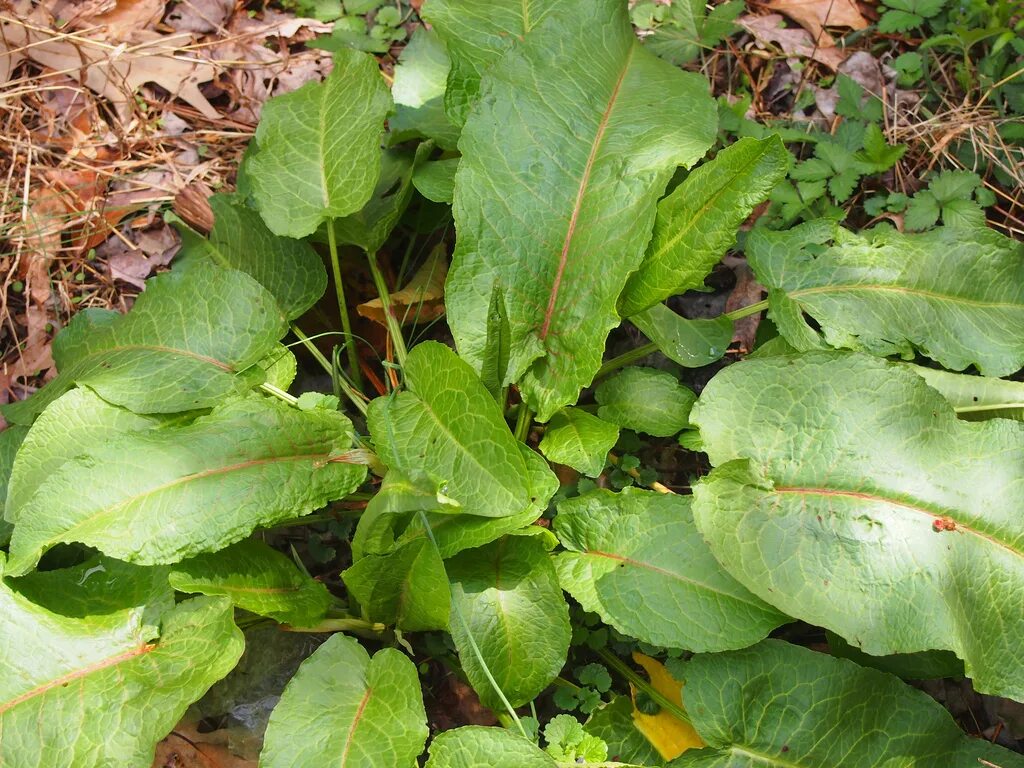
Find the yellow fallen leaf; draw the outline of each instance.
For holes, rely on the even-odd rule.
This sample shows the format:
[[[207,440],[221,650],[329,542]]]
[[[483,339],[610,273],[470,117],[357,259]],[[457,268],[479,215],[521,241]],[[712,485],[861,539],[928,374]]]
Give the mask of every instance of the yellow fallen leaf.
[[[443,315],[446,310],[443,303],[444,287],[447,274],[446,252],[444,245],[440,244],[433,250],[424,263],[404,288],[390,294],[392,311],[401,324],[428,322]],[[358,314],[383,325],[386,321],[382,302],[379,298],[357,305]]]
[[[635,726],[655,748],[665,760],[672,760],[690,748],[698,748],[706,746],[692,726],[663,709],[656,715],[645,714],[636,709],[636,690],[631,684],[631,695],[634,705],[633,718]],[[661,663],[652,658],[634,651],[633,656],[634,661],[645,669],[654,689],[671,702],[678,702],[682,708],[682,683],[675,680]]]

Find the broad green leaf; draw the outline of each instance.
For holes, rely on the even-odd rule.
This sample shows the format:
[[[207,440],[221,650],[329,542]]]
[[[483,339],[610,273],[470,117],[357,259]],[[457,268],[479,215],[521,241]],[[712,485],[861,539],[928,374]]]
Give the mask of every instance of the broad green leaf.
[[[503,0],[428,0],[422,11],[423,18],[430,23],[447,50],[451,66],[444,95],[444,106],[450,121],[457,126],[462,126],[479,95],[482,77],[503,54],[521,40],[544,18],[553,11],[570,4],[567,0],[522,0],[518,2]]]
[[[5,616],[0,626],[0,764],[22,768],[52,768],[56,766],[148,766],[152,762],[156,743],[175,726],[185,709],[234,666],[242,652],[242,634],[233,624],[230,605],[226,600],[203,598],[186,601],[164,616],[159,639],[152,635],[153,628],[143,621],[141,607],[83,619],[65,617],[45,611],[0,582],[0,611]]]
[[[555,760],[530,741],[518,733],[498,727],[466,726],[439,733],[431,743],[426,768],[558,768]]]
[[[688,319],[677,314],[663,304],[657,304],[629,317],[630,321],[650,339],[666,357],[685,367],[692,368],[701,367],[716,361],[724,355],[733,337],[734,329],[732,321],[724,316],[711,319]]]
[[[270,718],[259,763],[260,768],[305,768],[309,766],[338,766],[342,768],[403,768],[414,765],[417,757],[423,750],[428,732],[416,666],[399,651],[387,647],[371,657],[354,639],[336,633],[305,661],[285,689]]]
[[[962,422],[941,395],[907,367],[862,355],[819,352],[746,361],[722,370],[710,383],[692,412],[714,470],[694,488],[694,518],[717,560],[748,589],[788,614],[834,631],[872,656],[947,648],[960,656],[978,691],[1024,700],[1024,618],[1018,597],[1024,578],[1024,523],[1019,512],[1024,502],[1024,424],[1000,419],[977,423]]]
[[[570,466],[583,474],[593,477],[600,475],[606,465],[608,452],[613,448],[619,437],[619,427],[577,408],[563,408],[554,414],[539,445],[540,450],[550,461]]]
[[[213,551],[244,538],[256,528],[304,515],[358,488],[367,472],[346,452],[352,441],[351,423],[338,412],[319,409],[303,412],[269,399],[247,399],[226,404],[189,425],[120,435],[99,443],[67,461],[43,483],[20,512],[12,539],[8,572],[17,576],[31,569],[43,553],[58,542],[81,542],[119,559],[142,564],[172,563],[202,552]]]
[[[908,367],[923,378],[930,386],[939,391],[954,408],[961,419],[980,420],[990,418],[1004,418],[1024,420],[1024,383],[983,376],[968,375],[910,365]]]
[[[675,434],[687,426],[690,409],[695,401],[695,394],[683,385],[670,373],[652,368],[628,367],[610,377],[596,388],[595,396],[599,405],[598,416],[602,419],[626,428],[660,437],[667,437]]]
[[[609,759],[619,762],[647,766],[662,766],[664,761],[657,751],[635,726],[633,716],[634,708],[629,696],[621,695],[615,697],[592,714],[585,724],[586,732],[601,739],[607,744]]]
[[[425,536],[399,546],[387,554],[364,556],[341,574],[348,592],[361,605],[366,620],[383,623],[407,631],[443,630],[449,625],[450,591],[444,565],[434,545]]]
[[[266,102],[255,136],[257,150],[247,161],[247,173],[259,211],[271,232],[299,239],[313,233],[323,221],[354,214],[369,200],[380,176],[380,148],[386,114],[392,109],[392,99],[372,56],[345,48],[333,53],[333,72],[322,82],[308,83],[297,90]]]
[[[388,121],[392,141],[397,142],[418,137],[432,139],[444,150],[456,149],[460,130],[449,119],[445,111],[444,99],[450,63],[444,44],[439,38],[436,30],[419,27],[403,49],[394,73],[394,81],[391,92],[395,103],[395,113]]]
[[[624,634],[653,645],[699,651],[722,650],[743,647],[764,638],[773,629],[789,619],[756,597],[719,566],[693,522],[690,498],[628,488],[619,494],[600,489],[560,503],[553,527],[566,550],[554,558],[561,585],[587,610],[598,613],[605,622]]]
[[[174,264],[189,266],[195,262],[209,261],[224,268],[237,269],[250,275],[273,295],[287,318],[293,319],[302,315],[323,295],[327,285],[327,276],[322,260],[308,243],[275,235],[266,226],[258,213],[244,204],[244,198],[237,194],[215,194],[208,199],[216,220],[208,238],[204,238],[181,222],[174,222],[182,238],[183,247]]]
[[[485,386],[502,408],[505,404],[503,397],[511,352],[511,333],[505,301],[504,291],[496,284],[492,291],[487,317],[486,334],[486,341],[481,364],[481,379]]]
[[[444,495],[458,503],[462,513],[488,517],[503,517],[519,513],[536,503],[537,497],[527,473],[526,462],[497,404],[472,369],[447,347],[434,341],[417,345],[409,354],[404,369],[408,391],[376,399],[370,405],[367,421],[380,458],[388,465],[408,477],[413,469],[441,482]]]
[[[960,678],[964,676],[963,662],[952,652],[943,650],[925,651],[909,654],[896,654],[885,656],[871,656],[856,648],[834,633],[825,632],[829,650],[833,656],[848,659],[864,667],[870,667],[899,677],[906,680],[920,680],[950,677]]]
[[[504,291],[513,341],[509,380],[518,382],[526,401],[544,423],[562,406],[573,404],[600,367],[606,336],[620,322],[616,303],[628,276],[639,266],[654,222],[656,202],[676,167],[696,163],[715,139],[716,111],[704,80],[665,63],[640,47],[629,21],[626,6],[617,0],[566,0],[492,67],[483,81],[481,98],[466,122],[460,142],[462,157],[456,177],[454,216],[459,236],[445,296],[449,320],[460,354],[479,370],[486,343],[486,318],[495,284]]]
[[[14,425],[6,428],[0,432],[0,545],[6,544],[13,526],[6,518],[6,509],[10,506],[9,495],[9,483],[17,454],[28,432],[28,427]]]
[[[857,235],[829,222],[816,221],[782,233],[756,228],[747,240],[747,255],[759,280],[769,288],[770,315],[785,338],[801,351],[823,345],[820,337],[804,320],[805,313],[820,327],[826,344],[865,351],[879,356],[898,355],[910,359],[917,351],[956,371],[975,364],[984,375],[1002,377],[1024,366],[1024,246],[990,229],[939,229],[909,236],[883,226]]]
[[[482,547],[464,551],[447,561],[453,601],[450,631],[467,677],[485,705],[498,710],[502,705],[469,641],[471,635],[493,677],[512,706],[519,706],[531,700],[552,682],[565,664],[571,633],[567,608],[554,568],[543,543],[535,537],[509,536]]]
[[[228,396],[242,393],[254,383],[251,377],[239,375],[273,349],[286,330],[285,320],[273,296],[247,274],[199,263],[189,270],[166,273],[151,279],[127,316],[101,310],[86,310],[76,315],[53,342],[53,355],[60,375],[29,399],[2,407],[3,413],[12,423],[29,424],[44,408],[76,384],[86,384],[106,400],[140,413],[170,413],[213,406]]]
[[[295,356],[288,347],[282,344],[278,344],[263,358],[256,364],[263,370],[266,384],[275,386],[283,390],[287,390],[295,380],[297,373],[297,361]]]
[[[1024,767],[1024,758],[980,739],[969,738],[958,728],[947,711],[924,692],[910,688],[891,675],[776,640],[766,640],[751,648],[719,654],[698,655],[688,663],[684,702],[696,728],[709,747],[687,752],[668,765],[674,768],[876,768],[880,766],[966,768],[988,765],[1010,768]]]
[[[434,202],[451,204],[453,202],[455,177],[461,158],[456,157],[422,163],[415,171],[412,180],[413,184],[423,197]]]
[[[763,139],[744,138],[720,152],[713,160],[697,168],[669,195],[659,202],[653,234],[641,267],[630,277],[620,301],[620,314],[629,317],[657,304],[669,297],[702,286],[705,277],[733,243],[739,227],[757,205],[765,201],[776,184],[784,178],[790,162],[790,155],[776,135]]]
[[[259,541],[245,540],[213,553],[202,554],[179,563],[170,570],[169,582],[177,591],[226,596],[239,608],[294,626],[312,626],[324,616],[331,602],[331,597],[324,585],[301,572],[289,558]]]

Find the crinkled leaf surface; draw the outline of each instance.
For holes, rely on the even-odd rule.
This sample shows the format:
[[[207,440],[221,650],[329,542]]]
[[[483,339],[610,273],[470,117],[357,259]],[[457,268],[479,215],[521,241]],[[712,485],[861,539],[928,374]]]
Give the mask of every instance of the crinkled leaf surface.
[[[599,405],[598,416],[602,419],[626,428],[656,436],[667,437],[675,434],[687,426],[690,409],[696,399],[694,393],[682,384],[670,373],[652,368],[628,367],[610,377],[596,388],[595,396]]]
[[[708,385],[692,414],[715,470],[695,487],[693,513],[698,527],[721,564],[751,591],[788,614],[832,630],[873,656],[945,648],[958,653],[977,690],[1024,700],[1024,618],[1019,597],[1024,580],[1024,473],[1024,424],[1000,419],[975,423],[960,420],[942,396],[904,366],[856,354],[822,352],[745,361],[721,371]]]
[[[680,316],[663,304],[657,304],[631,316],[630,321],[650,339],[666,357],[685,367],[695,368],[710,364],[724,355],[733,337],[734,329],[732,321],[724,316],[711,319],[690,319]]]
[[[324,616],[332,599],[324,585],[301,572],[290,559],[260,541],[245,540],[213,553],[201,554],[177,564],[170,571],[169,582],[177,591],[227,596],[236,607],[295,626],[310,626]]]
[[[460,504],[462,513],[490,517],[503,517],[516,514],[536,504],[539,496],[527,470],[526,461],[505,421],[501,410],[472,369],[450,349],[436,342],[424,342],[409,353],[404,370],[408,391],[376,399],[370,405],[367,421],[380,458],[388,465],[409,476],[411,470],[420,471],[441,482],[443,493]]]
[[[158,640],[139,607],[85,619],[69,618],[48,612],[0,583],[0,604],[5,619],[0,625],[0,764],[22,768],[51,768],[55,766],[150,765],[156,742],[170,731],[188,706],[234,666],[242,652],[243,637],[234,624],[228,600],[204,598],[186,601],[164,616]]]
[[[600,475],[606,465],[608,452],[613,448],[619,437],[619,427],[580,409],[568,407],[557,411],[547,426],[544,436],[539,445],[541,452],[551,461],[569,466],[586,475],[593,477]]]
[[[175,223],[182,237],[183,246],[175,261],[176,268],[181,263],[186,266],[197,261],[210,261],[222,267],[237,269],[250,275],[273,295],[288,319],[298,318],[322,296],[327,286],[327,276],[322,260],[308,243],[276,235],[267,228],[258,212],[248,207],[242,196],[237,194],[214,194],[208,199],[215,217],[214,227],[206,239],[182,223]]]
[[[306,768],[310,766],[336,766],[340,768],[396,768],[414,765],[429,734],[415,665],[399,651],[386,647],[372,657],[352,638],[337,634],[330,638],[303,663],[284,691],[270,718],[259,764],[261,768]]]
[[[709,747],[685,753],[669,765],[673,768],[871,768],[890,765],[911,768],[975,768],[980,765],[997,765],[1001,768],[1024,767],[1024,758],[980,739],[969,738],[958,728],[946,710],[926,694],[909,687],[894,676],[776,640],[767,640],[750,648],[718,654],[698,655],[688,663],[684,702],[696,728]]]
[[[817,221],[783,232],[754,229],[747,242],[747,256],[760,282],[769,288],[770,315],[787,341],[803,351],[824,344],[803,318],[804,313],[816,321],[828,345],[866,351],[876,355],[912,357],[917,350],[948,368],[959,371],[973,364],[985,375],[1002,377],[1024,366],[1024,245],[987,228],[941,228],[924,233],[905,235],[885,226],[856,235],[833,223]]]
[[[481,78],[502,55],[525,36],[545,17],[555,10],[569,5],[569,0],[523,0],[517,3],[504,0],[428,0],[423,9],[423,16],[432,26],[445,46],[450,60],[450,70],[444,96],[444,106],[450,120],[457,126],[462,126],[479,95]]]
[[[463,156],[456,177],[454,212],[458,238],[446,292],[447,315],[460,353],[479,369],[486,344],[486,320],[494,286],[503,289],[513,341],[509,380],[516,382],[541,421],[547,421],[559,407],[575,403],[580,389],[589,384],[600,365],[607,333],[620,322],[615,304],[629,274],[640,264],[653,225],[656,201],[677,166],[694,164],[713,142],[716,114],[704,80],[662,62],[639,45],[628,19],[626,6],[616,0],[567,0],[489,70],[483,81],[481,99],[468,118],[459,144]]]
[[[468,679],[486,706],[498,709],[502,704],[487,678],[468,640],[470,633],[494,678],[511,704],[516,707],[531,700],[552,682],[565,663],[571,633],[567,607],[553,566],[543,543],[534,536],[509,536],[482,547],[464,551],[446,562],[451,583],[453,607],[450,630]]]
[[[557,762],[530,741],[519,734],[503,728],[475,726],[467,726],[440,733],[431,741],[430,755],[425,768],[557,768]]]
[[[60,375],[29,399],[3,407],[4,415],[13,423],[28,424],[50,403],[77,383],[86,384],[108,401],[141,413],[168,413],[209,407],[252,386],[252,379],[237,375],[267,354],[286,331],[285,320],[273,296],[247,274],[210,265],[196,265],[191,269],[154,276],[127,315],[101,310],[79,312],[53,342],[53,355]]]
[[[444,150],[456,149],[460,130],[447,116],[444,105],[446,84],[450,68],[450,62],[445,46],[434,29],[419,27],[403,49],[394,73],[394,81],[391,92],[395,103],[395,113],[388,121],[392,141],[403,141],[416,137],[432,139]]]
[[[12,540],[9,573],[18,575],[32,568],[42,553],[58,542],[82,542],[120,559],[145,564],[172,563],[199,553],[216,550],[247,536],[255,527],[301,516],[356,489],[365,477],[365,467],[350,463],[351,424],[341,413],[325,410],[300,411],[268,399],[252,398],[227,404],[187,426],[124,434],[99,443],[66,463],[43,483],[19,514]]]
[[[333,72],[321,83],[308,83],[297,90],[274,98],[266,103],[255,136],[257,151],[246,160],[247,174],[259,211],[271,232],[299,239],[314,232],[323,221],[355,213],[370,199],[380,174],[380,148],[385,118],[392,106],[390,93],[378,71],[377,61],[370,55],[343,48],[333,53]]]
[[[629,317],[672,296],[703,285],[704,279],[734,241],[738,228],[758,204],[767,199],[774,186],[785,176],[791,158],[777,135],[763,139],[743,138],[720,152],[713,160],[697,168],[669,195],[659,202],[652,238],[640,269],[630,277],[620,301],[620,311],[623,317]]]
[[[922,376],[929,385],[940,392],[954,408],[961,419],[980,420],[990,418],[1005,418],[1024,420],[1024,383],[983,376],[960,374],[908,364],[909,369]]]
[[[560,503],[553,527],[566,550],[556,556],[555,563],[561,585],[584,607],[624,634],[657,646],[701,651],[734,649],[759,641],[788,618],[751,593],[717,563],[694,524],[688,497],[627,488],[619,494],[600,489]]]

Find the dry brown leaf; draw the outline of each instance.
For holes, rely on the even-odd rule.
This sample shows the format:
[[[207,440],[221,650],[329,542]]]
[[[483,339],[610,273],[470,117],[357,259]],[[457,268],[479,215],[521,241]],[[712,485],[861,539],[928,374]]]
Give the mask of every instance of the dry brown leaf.
[[[152,28],[161,18],[164,12],[165,0],[116,0],[116,2],[106,2],[99,5],[91,3],[88,9],[79,7],[76,14],[69,20],[67,26],[75,29],[88,30],[88,34],[92,37],[102,38],[115,43],[135,39],[139,31]],[[63,18],[63,14],[56,14],[58,18]],[[68,3],[73,6],[82,4]]]
[[[838,48],[816,46],[810,34],[805,29],[789,29],[782,27],[783,17],[779,14],[769,14],[764,16],[747,15],[739,18],[736,23],[752,34],[760,46],[764,47],[773,42],[786,56],[798,56],[815,60],[835,71],[846,58],[846,53]]]
[[[861,14],[854,0],[770,0],[768,7],[784,14],[796,22],[810,33],[812,39],[818,42],[819,47],[833,47],[836,41],[825,31],[825,26],[838,27],[849,27],[853,29],[865,29],[869,23]]]
[[[426,261],[402,290],[391,293],[390,297],[393,314],[404,324],[428,322],[442,316],[445,311],[443,301],[445,280],[447,275],[446,249],[442,244],[434,248]],[[382,325],[387,324],[382,301],[378,298],[357,305],[358,314]]]
[[[180,240],[174,229],[162,222],[157,226],[132,234],[135,242],[130,245],[117,236],[112,237],[97,250],[97,255],[105,259],[112,278],[122,280],[139,288],[144,289],[145,280],[159,268],[168,265],[180,247]]]
[[[753,272],[745,261],[737,261],[731,266],[736,277],[736,284],[726,301],[725,312],[731,312],[761,301],[764,289],[762,285],[758,282]],[[732,343],[737,343],[741,354],[745,354],[753,349],[757,330],[762,316],[758,313],[735,321]]]
[[[178,32],[188,32],[196,34],[205,34],[219,30],[223,27],[230,17],[234,9],[234,0],[182,0],[167,14],[166,23]]]
[[[257,762],[235,756],[227,747],[227,737],[225,732],[219,730],[200,734],[194,722],[182,721],[169,735],[158,744],[152,768],[257,768]]]

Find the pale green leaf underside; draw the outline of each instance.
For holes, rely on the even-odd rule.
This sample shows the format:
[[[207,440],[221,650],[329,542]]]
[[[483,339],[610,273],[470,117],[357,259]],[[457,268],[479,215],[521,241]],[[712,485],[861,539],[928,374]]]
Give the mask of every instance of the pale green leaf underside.
[[[695,394],[683,385],[670,373],[652,368],[628,367],[608,378],[596,388],[595,396],[599,405],[598,414],[600,418],[628,429],[661,437],[667,437],[675,434],[687,426],[690,409],[695,401]]]
[[[332,600],[325,586],[301,572],[289,558],[259,541],[245,540],[216,552],[198,555],[174,566],[169,575],[169,584],[178,591],[226,596],[239,608],[295,626],[312,626],[324,616]]]
[[[260,768],[307,768],[311,766],[335,766],[339,768],[403,768],[414,765],[417,756],[422,752],[428,733],[418,677],[414,664],[398,650],[385,648],[372,657],[353,639],[336,633],[305,661],[286,687],[270,718],[259,763]]]
[[[257,149],[247,160],[247,173],[259,211],[271,232],[299,239],[313,233],[323,221],[355,213],[369,200],[380,173],[380,147],[385,118],[392,106],[391,95],[380,74],[374,57],[347,48],[333,53],[334,68],[323,83],[312,83],[266,102],[254,139]]]
[[[990,418],[1005,418],[1024,420],[1024,383],[989,377],[962,374],[910,365],[910,369],[922,376],[929,385],[940,392],[954,408],[961,419],[980,420]]]
[[[692,164],[701,157],[714,139],[715,111],[704,80],[674,68],[645,51],[636,40],[624,5],[616,0],[573,0],[561,4],[489,70],[483,81],[480,101],[469,115],[459,144],[462,157],[456,177],[454,211],[458,240],[446,289],[447,316],[460,352],[476,369],[481,366],[486,343],[487,314],[495,285],[503,289],[513,342],[508,381],[518,381],[525,399],[543,423],[559,408],[575,403],[580,389],[590,383],[601,363],[606,335],[620,322],[616,303],[629,274],[640,264],[653,224],[657,199],[675,168]]]
[[[438,734],[430,744],[430,755],[425,768],[557,768],[557,763],[552,758],[523,736],[503,728],[475,726],[465,726]]]
[[[657,304],[631,316],[629,320],[651,340],[665,356],[684,367],[695,368],[710,364],[724,355],[733,337],[734,329],[732,321],[724,316],[711,319],[688,319],[677,314],[663,304]]]
[[[567,606],[546,548],[536,537],[510,536],[486,546],[464,551],[446,562],[451,583],[453,607],[450,630],[466,675],[484,704],[497,709],[502,705],[469,643],[468,634],[472,635],[492,675],[511,704],[516,707],[531,700],[552,682],[565,663],[571,633]]]
[[[940,394],[904,366],[861,355],[820,352],[747,361],[725,369],[711,381],[691,414],[715,469],[694,488],[694,518],[716,557],[745,587],[788,614],[832,630],[873,656],[946,648],[961,656],[977,690],[1024,700],[1024,616],[1018,598],[1024,586],[1024,473],[1024,424],[1000,419],[976,423],[961,421]]]
[[[770,314],[783,336],[801,351],[823,344],[801,315],[809,315],[820,327],[825,340],[830,346],[862,350],[879,356],[898,355],[911,359],[917,350],[949,369],[962,370],[973,364],[986,376],[1004,376],[1024,366],[1024,245],[987,228],[940,228],[925,233],[905,235],[884,226],[856,235],[830,222],[818,221],[782,233],[755,228],[747,242],[747,255],[760,281],[769,288]]]
[[[566,551],[557,554],[555,562],[561,584],[587,611],[594,611],[623,634],[654,645],[698,651],[721,650],[743,647],[764,638],[768,632],[789,619],[758,598],[721,568],[693,523],[689,498],[632,489],[617,494],[601,489],[561,503],[553,526]]]
[[[3,407],[4,415],[13,423],[28,424],[49,404],[77,383],[88,385],[108,401],[141,413],[168,413],[208,407],[251,386],[253,382],[238,374],[267,354],[286,331],[285,320],[273,296],[247,274],[210,265],[196,265],[191,269],[163,274],[147,281],[146,288],[127,315],[95,310],[80,312],[54,341],[53,354],[60,375],[29,399]]]
[[[213,551],[246,537],[254,528],[301,516],[356,489],[365,477],[365,467],[350,463],[345,452],[351,445],[351,423],[339,413],[320,409],[303,412],[268,399],[254,398],[227,404],[187,426],[124,434],[99,443],[70,461],[43,482],[19,515],[12,539],[9,573],[22,574],[34,566],[41,554],[58,542],[82,542],[120,559],[143,564],[172,563],[202,552]]]
[[[583,474],[593,477],[599,476],[606,464],[608,452],[613,448],[619,437],[619,427],[584,411],[574,408],[563,408],[554,414],[539,445],[540,450],[550,461],[570,466]]]
[[[707,748],[688,751],[668,765],[672,768],[875,768],[892,765],[904,768],[976,768],[980,765],[996,765],[1002,768],[1022,768],[1024,758],[980,739],[966,737],[944,708],[923,692],[908,687],[896,677],[777,640],[767,640],[751,648],[719,654],[699,655],[686,664],[686,681],[683,691],[684,704]]]

